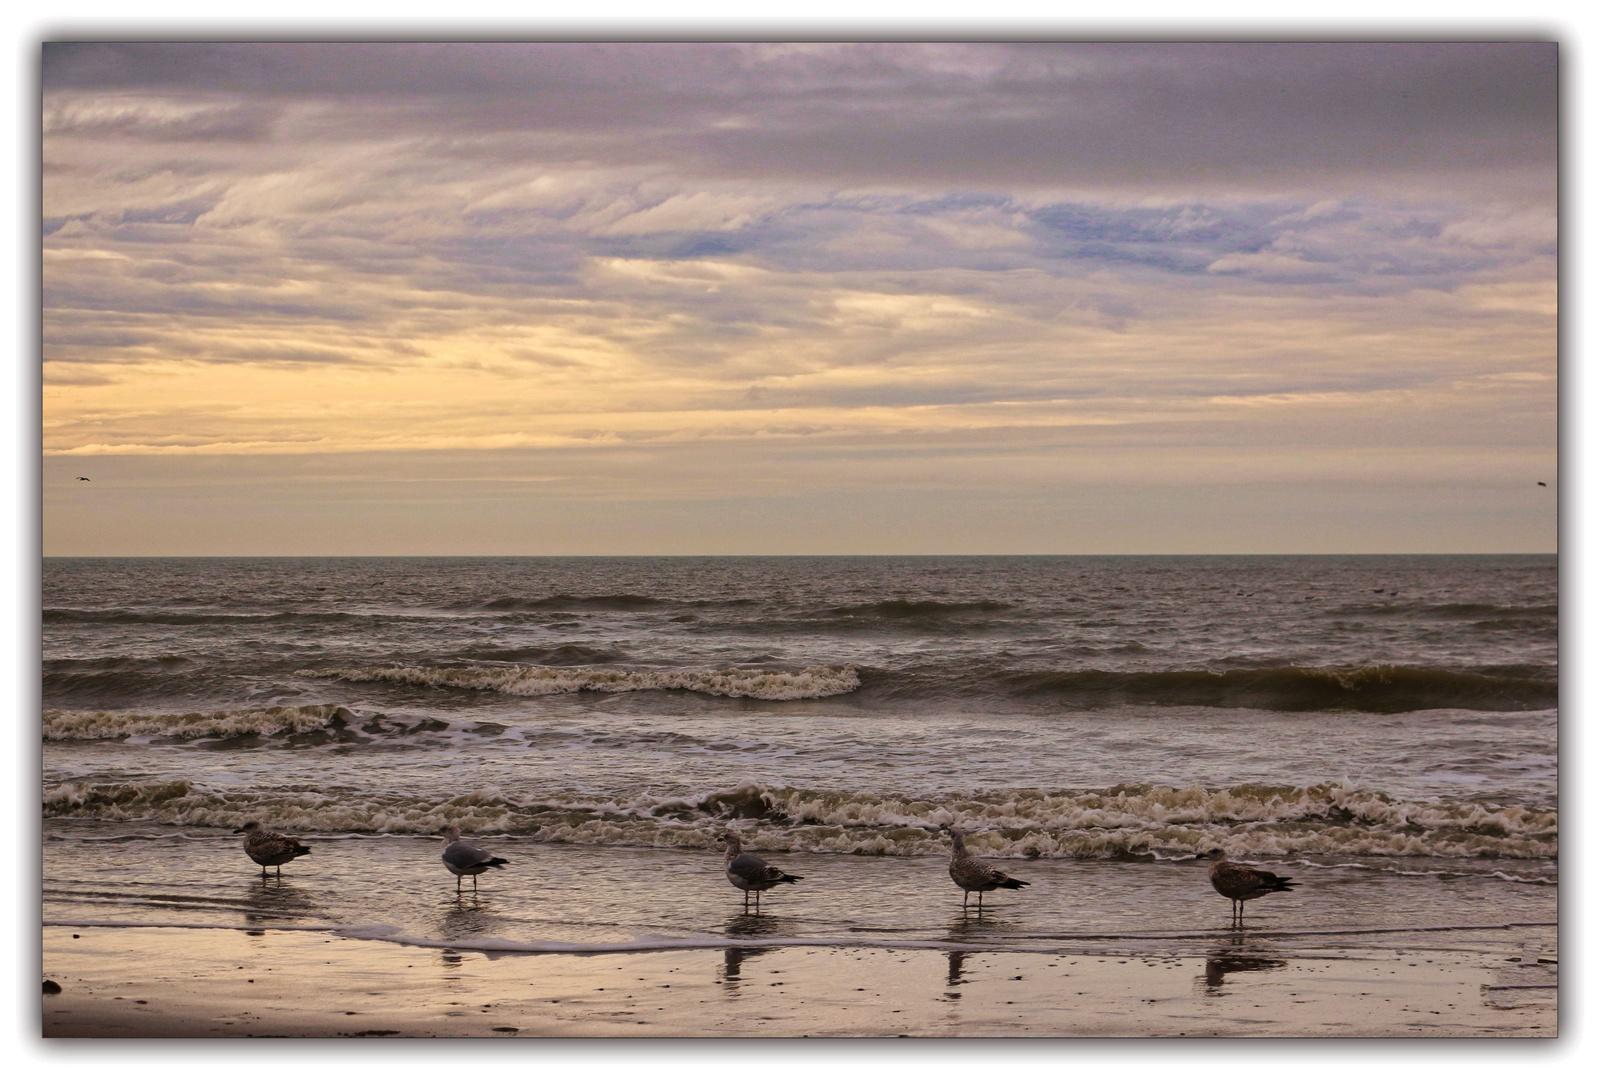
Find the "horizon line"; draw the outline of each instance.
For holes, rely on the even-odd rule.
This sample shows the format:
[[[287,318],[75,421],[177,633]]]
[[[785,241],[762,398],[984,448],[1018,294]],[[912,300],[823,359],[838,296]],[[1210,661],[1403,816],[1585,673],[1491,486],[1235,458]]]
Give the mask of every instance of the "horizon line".
[[[624,554],[470,554],[248,554],[40,555],[41,559],[439,559],[535,559],[548,558],[571,559],[733,559],[990,558],[1327,558],[1332,557],[1385,558],[1456,557],[1525,557],[1558,556],[1560,551],[1425,551],[1395,552],[1332,551],[1326,552],[1261,552],[1160,552],[990,553],[792,553],[691,554],[642,553]]]

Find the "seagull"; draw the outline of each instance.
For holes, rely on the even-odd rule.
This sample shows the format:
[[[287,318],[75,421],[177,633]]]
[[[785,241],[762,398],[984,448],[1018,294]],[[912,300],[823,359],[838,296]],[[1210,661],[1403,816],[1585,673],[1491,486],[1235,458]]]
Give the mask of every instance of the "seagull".
[[[493,856],[489,853],[460,839],[460,831],[455,825],[449,825],[443,830],[444,846],[441,857],[447,869],[457,877],[458,895],[461,890],[461,877],[465,875],[472,876],[476,894],[476,877],[488,869],[506,865],[508,860]]]
[[[756,893],[756,905],[758,914],[761,892],[783,883],[792,883],[800,881],[801,877],[785,873],[758,856],[741,852],[741,844],[738,836],[730,832],[721,837],[726,843],[725,872],[730,883],[744,892],[744,901],[747,909],[751,892]]]
[[[1537,486],[1544,487],[1549,486],[1545,482],[1539,481],[1541,482],[1536,482]]]
[[[989,863],[971,857],[966,851],[963,831],[954,825],[946,827],[953,840],[950,874],[955,883],[963,888],[963,908],[967,906],[969,893],[977,892],[979,896],[979,913],[982,914],[982,894],[998,888],[1017,889],[1027,886],[1028,882],[1013,878]]]
[[[91,482],[89,477],[82,476],[78,476],[75,478],[79,481],[87,482]]]
[[[263,830],[258,822],[253,821],[233,831],[237,834],[245,832],[244,850],[253,861],[262,867],[263,879],[267,876],[267,867],[277,867],[276,874],[281,880],[281,865],[301,856],[311,854],[311,849],[303,845],[299,840]]]
[[[1222,849],[1213,849],[1209,854],[1212,860],[1209,877],[1214,889],[1235,904],[1233,920],[1242,927],[1243,919],[1243,904],[1246,900],[1258,898],[1272,892],[1291,890],[1295,884],[1291,879],[1272,873],[1228,861]]]

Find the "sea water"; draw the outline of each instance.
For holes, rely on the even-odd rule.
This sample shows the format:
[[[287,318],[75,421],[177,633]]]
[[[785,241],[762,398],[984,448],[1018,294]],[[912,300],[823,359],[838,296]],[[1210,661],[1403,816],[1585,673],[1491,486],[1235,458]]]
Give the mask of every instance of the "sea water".
[[[1216,848],[1297,878],[1298,889],[1251,902],[1250,917],[1308,944],[1379,931],[1417,941],[1444,928],[1555,920],[1557,869],[1557,565],[1554,556],[409,559],[46,559],[43,574],[43,817],[46,922],[309,928],[432,944],[487,942],[497,949],[588,949],[743,938],[1047,947],[1063,942],[1181,943],[1228,920],[1198,857]],[[968,830],[970,847],[1031,887],[985,897],[986,917],[974,922],[945,871],[950,823]],[[721,874],[722,833],[805,879],[767,894],[756,919]],[[445,824],[509,860],[462,902],[437,855]],[[314,850],[265,883],[231,831],[249,820],[300,838]]]

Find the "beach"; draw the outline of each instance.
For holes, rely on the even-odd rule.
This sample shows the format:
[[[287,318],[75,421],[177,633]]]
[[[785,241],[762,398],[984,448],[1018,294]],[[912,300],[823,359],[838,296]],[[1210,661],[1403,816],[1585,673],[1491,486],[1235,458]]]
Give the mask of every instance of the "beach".
[[[1029,890],[989,897],[981,917],[947,878],[943,861],[791,854],[780,861],[803,880],[767,893],[761,915],[746,911],[712,855],[524,843],[500,845],[511,865],[458,898],[430,843],[402,837],[331,842],[264,882],[239,855],[232,836],[207,843],[115,842],[141,869],[146,925],[129,925],[125,892],[104,886],[69,899],[55,886],[44,941],[45,972],[63,991],[45,998],[44,1031],[49,1036],[914,1036],[1554,1036],[1558,939],[1552,889],[1531,886],[1513,924],[1492,901],[1472,906],[1473,882],[1454,881],[1456,922],[1438,921],[1439,881],[1356,869],[1302,875],[1298,890],[1248,903],[1244,929],[1230,929],[1227,903],[1207,886],[1204,864],[1033,862],[1011,867],[1032,880]],[[329,921],[340,892],[373,875],[393,892],[382,912],[404,924]],[[85,829],[76,843],[53,846],[53,859],[100,846]],[[656,933],[670,907],[687,932]],[[1352,910],[1373,912],[1358,929]]]
[[[1314,949],[1263,949],[1251,934],[1220,935],[1201,952],[958,952],[930,948],[764,947],[757,940],[738,947],[577,956],[421,949],[386,943],[355,942],[309,932],[154,929],[49,929],[45,939],[46,968],[64,989],[44,999],[46,1037],[630,1037],[731,1036],[840,1037],[1266,1037],[1271,1036],[1552,1037],[1557,1034],[1554,992],[1546,989],[1484,990],[1484,986],[1554,984],[1554,964],[1520,965],[1513,929],[1481,932],[1471,948],[1378,950],[1362,957],[1320,957]]]

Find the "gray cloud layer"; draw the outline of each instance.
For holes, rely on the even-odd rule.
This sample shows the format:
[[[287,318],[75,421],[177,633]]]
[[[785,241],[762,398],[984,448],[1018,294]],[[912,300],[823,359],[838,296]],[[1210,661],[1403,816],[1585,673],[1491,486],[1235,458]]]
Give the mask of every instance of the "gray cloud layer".
[[[338,99],[378,107],[393,132],[549,136],[575,157],[613,164],[665,159],[709,177],[803,177],[827,182],[1069,186],[1090,183],[1190,183],[1198,181],[1293,183],[1340,174],[1402,170],[1432,174],[1554,160],[1557,49],[1550,43],[1145,43],[969,45],[503,44],[60,44],[46,46],[43,69],[45,91],[108,91],[234,97],[238,104],[137,123],[133,116],[77,118],[74,130],[138,130],[150,137],[247,140],[265,137],[272,103]]]

